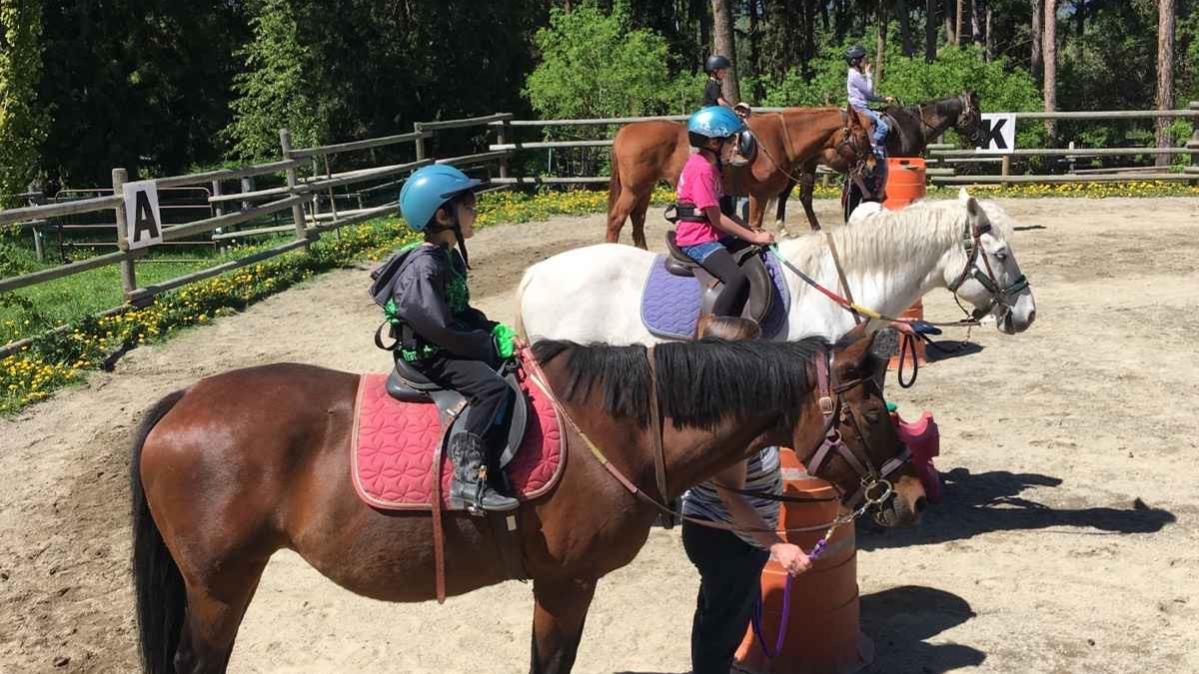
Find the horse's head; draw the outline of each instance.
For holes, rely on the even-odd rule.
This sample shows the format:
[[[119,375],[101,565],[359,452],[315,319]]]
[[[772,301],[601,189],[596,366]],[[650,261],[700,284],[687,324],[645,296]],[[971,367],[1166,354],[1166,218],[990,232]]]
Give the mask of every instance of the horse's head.
[[[814,420],[794,429],[793,445],[806,459],[809,474],[832,483],[841,494],[843,504],[852,509],[865,508],[872,513],[878,522],[886,526],[914,525],[927,502],[924,489],[897,434],[878,383],[888,361],[871,353],[875,335],[863,335],[863,329],[855,329],[830,350],[825,361],[817,355],[817,414],[811,415]],[[823,441],[818,448],[805,447],[817,434]],[[812,424],[823,424],[823,433],[815,433]]]
[[[961,104],[961,110],[954,123],[954,128],[964,137],[970,140],[976,148],[986,144],[987,136],[981,120],[981,108],[978,94],[973,91],[965,91],[958,97]]]
[[[848,174],[851,178],[860,179],[874,172],[876,165],[876,160],[872,147],[870,137],[871,122],[869,118],[849,107],[845,114],[846,124],[837,135],[836,153],[848,167]]]
[[[1013,231],[1012,220],[997,203],[977,201],[962,188],[958,202],[965,211],[961,237],[962,247],[957,250],[957,262],[946,265],[946,281],[950,290],[975,307],[973,314],[976,319],[989,314],[995,316],[998,330],[1008,334],[1017,334],[1029,328],[1036,316],[1035,301],[1029,283],[1021,271],[1014,252],[1008,239]]]

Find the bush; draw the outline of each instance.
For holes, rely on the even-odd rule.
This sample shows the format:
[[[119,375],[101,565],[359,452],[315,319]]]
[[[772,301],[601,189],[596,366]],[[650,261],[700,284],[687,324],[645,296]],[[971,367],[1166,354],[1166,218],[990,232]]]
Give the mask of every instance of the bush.
[[[523,93],[542,118],[592,118],[653,115],[686,110],[696,105],[703,86],[703,74],[671,75],[668,68],[668,43],[661,35],[646,29],[630,29],[623,7],[607,15],[593,5],[583,5],[569,12],[553,8],[549,26],[536,32],[535,42],[541,54],[541,61],[528,78]]]

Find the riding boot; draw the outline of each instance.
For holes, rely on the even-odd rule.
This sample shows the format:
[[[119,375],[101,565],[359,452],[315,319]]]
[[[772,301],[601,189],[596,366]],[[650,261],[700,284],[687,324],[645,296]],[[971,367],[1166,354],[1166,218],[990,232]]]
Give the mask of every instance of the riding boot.
[[[488,481],[488,472],[484,449],[484,441],[480,436],[464,431],[453,436],[450,442],[449,454],[454,466],[454,481],[451,490],[451,498],[461,498],[469,510],[508,511],[516,509],[519,505],[519,500],[504,495],[495,490]]]

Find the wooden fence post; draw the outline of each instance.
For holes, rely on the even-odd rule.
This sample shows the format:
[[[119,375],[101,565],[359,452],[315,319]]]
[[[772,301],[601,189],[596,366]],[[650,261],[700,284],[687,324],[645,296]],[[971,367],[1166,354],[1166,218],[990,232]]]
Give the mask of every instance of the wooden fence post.
[[[254,176],[249,176],[241,178],[240,183],[242,193],[253,192],[255,189],[255,181]],[[254,205],[251,201],[247,200],[241,202],[241,210],[245,211],[254,208]]]
[[[123,200],[123,185],[127,182],[128,176],[126,169],[118,168],[112,170],[112,183],[114,196],[122,199],[115,207],[115,221],[117,229],[117,246],[122,251],[128,253],[129,249],[126,234],[126,211]],[[131,298],[132,294],[137,288],[134,262],[133,258],[126,258],[120,262],[122,283],[124,295],[128,302]]]
[[[497,129],[497,140],[498,144],[503,144],[507,143],[510,129],[509,118],[505,118]],[[509,175],[509,166],[507,156],[500,159],[499,176],[506,179]]]
[[[315,238],[306,228],[304,207],[300,204],[296,204],[292,208],[293,217],[297,239],[306,239],[311,240]],[[290,131],[285,128],[279,131],[283,160],[292,160],[292,149]],[[297,189],[298,181],[295,166],[287,169],[286,173],[289,192],[293,197],[298,195]]]
[[[415,150],[415,160],[420,161],[426,158],[426,149],[424,139],[419,137],[414,140]],[[423,132],[423,125],[419,122],[414,122],[413,127],[415,133],[420,134]]]
[[[1006,154],[1002,156],[1001,169],[1001,176],[1005,178],[1010,175],[1011,159],[1011,155]],[[1009,183],[1005,180],[1002,184],[1005,186]]]
[[[1192,118],[1193,132],[1191,139],[1187,142],[1186,147],[1197,152],[1190,155],[1191,164],[1190,169],[1193,172],[1199,172],[1199,118]],[[1190,101],[1188,108],[1199,112],[1199,101]],[[1191,181],[1191,185],[1199,185],[1199,177],[1196,181]]]

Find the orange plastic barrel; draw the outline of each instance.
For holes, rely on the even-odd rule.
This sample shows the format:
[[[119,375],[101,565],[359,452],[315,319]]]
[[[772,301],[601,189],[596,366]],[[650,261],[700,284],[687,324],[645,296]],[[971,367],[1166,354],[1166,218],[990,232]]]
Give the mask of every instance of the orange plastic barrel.
[[[735,656],[737,667],[755,674],[845,674],[858,671],[873,660],[873,643],[859,629],[859,598],[856,577],[856,545],[854,526],[849,524],[837,528],[824,554],[814,561],[811,569],[793,580],[789,617],[783,648],[772,661],[762,650],[750,626]],[[809,476],[791,449],[785,449],[780,452],[785,494],[825,500],[805,503],[782,503],[780,515],[780,529],[827,525],[841,511],[837,493],[827,482]],[[761,578],[763,610],[762,625],[765,638],[773,646],[780,627],[786,572],[772,561],[767,563]],[[818,531],[784,534],[785,539],[810,551],[824,533],[823,527]]]
[[[924,158],[912,157],[893,157],[887,159],[887,178],[885,208],[899,210],[918,199],[922,199],[926,193],[926,164]],[[923,319],[923,302],[919,300],[902,313],[899,318],[910,318]],[[916,345],[917,362],[925,364],[925,351],[923,341],[917,340]],[[899,353],[890,359],[890,368],[897,368],[899,364]]]
[[[924,197],[926,193],[926,166],[924,158],[912,157],[895,157],[887,159],[887,171],[886,193],[887,197],[883,203],[884,207],[893,210],[899,210],[916,200]]]

